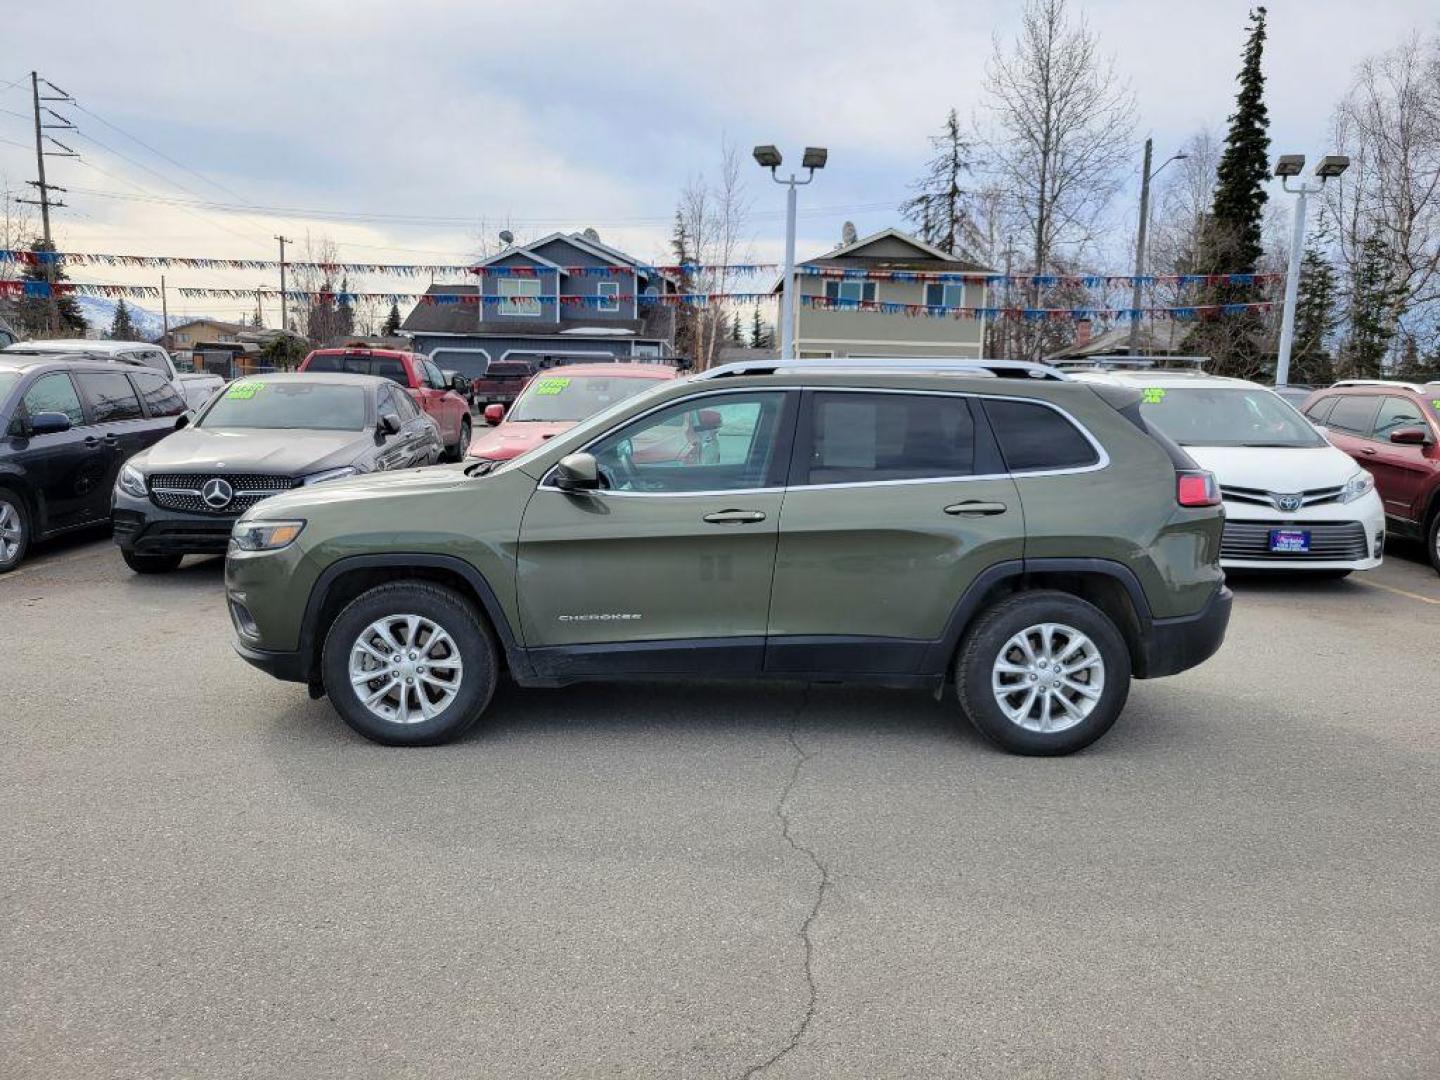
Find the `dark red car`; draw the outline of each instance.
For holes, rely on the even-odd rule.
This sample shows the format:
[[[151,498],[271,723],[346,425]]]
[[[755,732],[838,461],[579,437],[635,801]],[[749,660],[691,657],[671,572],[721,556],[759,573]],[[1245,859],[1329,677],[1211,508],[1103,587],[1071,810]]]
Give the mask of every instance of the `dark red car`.
[[[407,351],[361,348],[330,348],[311,351],[299,367],[298,371],[337,372],[373,375],[389,379],[407,389],[425,414],[437,423],[448,460],[458,461],[463,457],[470,442],[472,427],[469,404],[463,396],[455,392],[438,367],[424,355]]]
[[[1330,441],[1372,474],[1384,508],[1387,527],[1392,533],[1424,540],[1431,564],[1440,572],[1440,383],[1420,384],[1374,380],[1349,380],[1310,394],[1301,409],[1312,422],[1324,428]]]
[[[620,401],[677,376],[676,369],[665,365],[632,363],[599,363],[553,367],[536,374],[519,394],[508,414],[500,403],[486,406],[483,417],[494,429],[477,436],[471,445],[468,456],[494,461],[509,460]]]

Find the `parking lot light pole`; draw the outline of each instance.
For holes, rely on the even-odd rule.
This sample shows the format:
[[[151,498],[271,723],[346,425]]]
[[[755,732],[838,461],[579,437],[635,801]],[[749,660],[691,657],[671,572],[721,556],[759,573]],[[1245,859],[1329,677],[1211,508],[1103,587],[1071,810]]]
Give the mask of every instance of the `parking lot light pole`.
[[[806,147],[801,166],[807,170],[807,177],[801,181],[793,172],[787,181],[778,177],[777,171],[783,160],[781,153],[773,144],[754,147],[753,155],[758,164],[769,169],[773,180],[777,183],[788,187],[787,200],[783,306],[780,319],[781,327],[780,359],[795,359],[795,328],[798,303],[795,274],[795,253],[797,196],[796,187],[812,183],[816,169],[824,169],[829,153],[825,148]]]
[[[1283,190],[1296,196],[1293,220],[1292,240],[1287,269],[1281,331],[1275,378],[1276,388],[1288,385],[1302,251],[1304,245],[1307,196],[1321,192],[1327,179],[1340,176],[1349,166],[1349,158],[1342,155],[1326,155],[1313,170],[1318,182],[1308,185],[1302,181],[1292,188],[1290,181],[1302,172],[1305,162],[1304,155],[1288,154],[1279,156],[1274,169],[1274,175],[1281,178]]]

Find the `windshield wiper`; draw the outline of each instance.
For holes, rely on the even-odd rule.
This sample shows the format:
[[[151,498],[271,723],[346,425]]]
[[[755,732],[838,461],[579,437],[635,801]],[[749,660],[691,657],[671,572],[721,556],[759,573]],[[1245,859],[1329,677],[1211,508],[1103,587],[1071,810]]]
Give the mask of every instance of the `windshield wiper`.
[[[494,461],[483,460],[477,462],[466,468],[465,473],[468,477],[475,477],[484,475],[494,469],[498,463]]]
[[[1310,444],[1290,442],[1246,442],[1239,444],[1243,447],[1250,448],[1305,448],[1316,444]]]

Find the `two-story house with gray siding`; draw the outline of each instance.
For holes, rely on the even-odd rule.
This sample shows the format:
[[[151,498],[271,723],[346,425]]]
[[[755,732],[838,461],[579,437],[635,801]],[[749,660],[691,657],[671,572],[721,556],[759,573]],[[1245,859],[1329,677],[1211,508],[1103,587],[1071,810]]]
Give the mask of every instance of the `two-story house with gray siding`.
[[[796,354],[801,357],[981,357],[986,323],[982,317],[958,318],[940,308],[981,308],[986,306],[986,285],[982,279],[963,283],[894,279],[889,274],[932,273],[976,275],[980,279],[992,272],[982,265],[958,258],[893,227],[841,246],[797,266],[800,301],[796,316]],[[929,306],[938,317],[926,314],[830,308],[808,304],[806,298]],[[838,276],[845,271],[876,274],[873,278]],[[836,275],[828,277],[804,273],[805,268]],[[776,289],[783,294],[783,280]]]
[[[526,359],[540,366],[578,362],[666,360],[674,356],[675,308],[644,301],[643,296],[674,292],[674,283],[632,257],[606,245],[591,235],[554,233],[528,244],[512,246],[476,264],[471,281],[457,285],[432,284],[426,294],[445,298],[440,302],[420,302],[400,327],[419,351],[429,354],[440,367],[473,377],[483,373],[491,361]]]

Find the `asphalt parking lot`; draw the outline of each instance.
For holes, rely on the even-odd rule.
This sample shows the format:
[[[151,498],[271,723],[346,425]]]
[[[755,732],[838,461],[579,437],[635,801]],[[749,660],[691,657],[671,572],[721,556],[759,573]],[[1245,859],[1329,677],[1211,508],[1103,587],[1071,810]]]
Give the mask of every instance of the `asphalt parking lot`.
[[[1090,751],[1059,761],[1005,757],[926,695],[822,686],[650,685],[500,693],[489,717],[461,744],[423,751],[387,750],[360,740],[300,687],[276,683],[232,656],[218,560],[191,560],[173,577],[136,578],[103,537],[47,546],[0,584],[4,753],[0,755],[0,1074],[8,1078],[109,1077],[1431,1077],[1440,1074],[1440,728],[1433,696],[1440,581],[1414,551],[1393,550],[1382,570],[1338,583],[1240,581],[1228,644],[1212,662],[1176,678],[1136,685],[1120,724]]]

